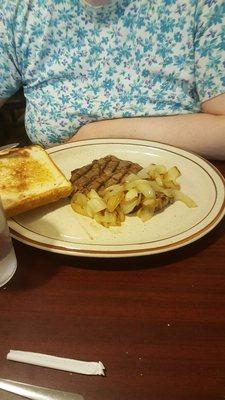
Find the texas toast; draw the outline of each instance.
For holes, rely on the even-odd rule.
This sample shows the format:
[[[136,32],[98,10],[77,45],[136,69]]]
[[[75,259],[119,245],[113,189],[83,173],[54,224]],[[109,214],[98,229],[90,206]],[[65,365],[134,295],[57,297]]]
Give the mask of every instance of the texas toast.
[[[39,146],[35,145],[31,145],[26,147],[8,150],[0,153],[0,194],[4,209],[7,216],[13,216],[31,209],[54,202],[62,198],[69,196],[72,190],[72,186],[70,182],[58,168],[45,150]]]

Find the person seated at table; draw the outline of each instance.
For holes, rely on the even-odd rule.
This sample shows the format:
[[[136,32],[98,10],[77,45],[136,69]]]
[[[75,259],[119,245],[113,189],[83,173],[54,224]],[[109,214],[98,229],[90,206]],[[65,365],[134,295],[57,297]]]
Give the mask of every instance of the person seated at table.
[[[174,0],[45,0],[41,1],[29,0],[0,0],[0,99],[1,105],[23,85],[26,102],[26,129],[31,141],[47,147],[70,141],[93,138],[130,138],[156,140],[196,152],[206,157],[216,159],[225,159],[225,0],[194,0],[190,1]]]

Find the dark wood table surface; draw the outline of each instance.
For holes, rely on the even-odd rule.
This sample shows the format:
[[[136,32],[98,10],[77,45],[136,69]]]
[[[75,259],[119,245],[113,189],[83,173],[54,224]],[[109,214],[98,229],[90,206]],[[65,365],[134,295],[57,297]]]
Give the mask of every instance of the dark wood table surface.
[[[18,242],[14,242],[18,260],[18,268],[14,277],[0,292],[0,376],[32,384],[80,393],[87,400],[220,400],[225,399],[225,218],[211,233],[198,241],[178,250],[158,255],[124,259],[102,259],[70,257],[51,253],[32,248]],[[6,355],[10,349],[30,351],[89,361],[102,361],[106,368],[106,376],[85,376],[6,360]],[[6,400],[21,399],[21,397],[0,391],[0,400]],[[216,161],[216,165],[225,176],[225,163]]]

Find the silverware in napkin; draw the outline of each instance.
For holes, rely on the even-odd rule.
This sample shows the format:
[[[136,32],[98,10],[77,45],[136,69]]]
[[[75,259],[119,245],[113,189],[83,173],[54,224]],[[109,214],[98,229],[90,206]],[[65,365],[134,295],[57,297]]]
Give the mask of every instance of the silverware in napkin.
[[[84,400],[83,396],[76,394],[59,390],[36,386],[19,382],[14,381],[5,379],[0,379],[0,389],[10,392],[29,399],[34,400]]]
[[[0,152],[1,152],[8,149],[17,147],[18,145],[19,147],[19,143],[11,143],[13,144],[9,144],[2,146],[0,146]]]

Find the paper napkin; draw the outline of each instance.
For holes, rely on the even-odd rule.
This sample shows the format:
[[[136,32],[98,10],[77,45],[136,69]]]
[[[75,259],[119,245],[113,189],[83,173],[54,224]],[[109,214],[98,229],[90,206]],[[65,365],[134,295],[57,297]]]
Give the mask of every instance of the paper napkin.
[[[58,357],[44,354],[15,350],[11,350],[7,355],[7,359],[9,360],[31,364],[46,367],[67,371],[77,373],[89,375],[104,375],[104,371],[105,367],[101,362],[89,362],[71,359]]]

